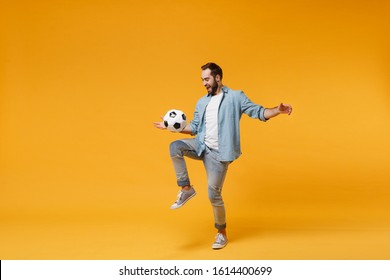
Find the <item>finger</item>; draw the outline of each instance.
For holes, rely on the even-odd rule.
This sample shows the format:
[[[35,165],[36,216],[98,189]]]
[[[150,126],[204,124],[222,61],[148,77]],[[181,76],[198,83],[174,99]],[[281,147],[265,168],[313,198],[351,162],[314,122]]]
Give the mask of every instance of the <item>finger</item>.
[[[166,128],[163,124],[162,122],[154,122],[154,126],[159,129],[163,130],[167,129]]]
[[[289,105],[288,110],[288,114],[289,116],[292,112],[292,107],[293,106]]]
[[[282,103],[281,105],[286,109],[292,107],[288,104]]]

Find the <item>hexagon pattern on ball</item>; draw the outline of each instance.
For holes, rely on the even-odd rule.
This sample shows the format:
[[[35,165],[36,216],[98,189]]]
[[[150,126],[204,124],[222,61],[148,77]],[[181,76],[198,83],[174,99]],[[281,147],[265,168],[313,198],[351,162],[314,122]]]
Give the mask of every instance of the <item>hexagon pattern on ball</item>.
[[[180,132],[183,130],[186,125],[186,116],[183,112],[183,111],[175,109],[172,109],[167,112],[163,118],[163,122],[165,127],[169,130],[173,132]]]

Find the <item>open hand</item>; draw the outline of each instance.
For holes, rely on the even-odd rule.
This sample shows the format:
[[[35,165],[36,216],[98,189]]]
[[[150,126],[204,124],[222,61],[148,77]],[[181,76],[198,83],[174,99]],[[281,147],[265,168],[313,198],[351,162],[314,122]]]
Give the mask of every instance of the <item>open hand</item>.
[[[153,123],[155,128],[157,128],[163,130],[167,129],[164,124],[163,121],[159,122],[155,122]],[[161,119],[162,121],[163,119],[163,118],[161,115]]]
[[[277,108],[279,113],[284,114],[288,114],[289,116],[292,112],[292,106],[288,104],[285,104],[281,103]]]

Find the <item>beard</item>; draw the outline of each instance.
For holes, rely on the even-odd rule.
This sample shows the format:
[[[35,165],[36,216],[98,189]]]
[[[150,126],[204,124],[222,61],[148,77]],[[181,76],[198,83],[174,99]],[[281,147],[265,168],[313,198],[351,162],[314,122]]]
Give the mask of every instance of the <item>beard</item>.
[[[211,88],[211,92],[209,92],[213,95],[215,95],[217,92],[218,88],[218,84],[216,82]]]

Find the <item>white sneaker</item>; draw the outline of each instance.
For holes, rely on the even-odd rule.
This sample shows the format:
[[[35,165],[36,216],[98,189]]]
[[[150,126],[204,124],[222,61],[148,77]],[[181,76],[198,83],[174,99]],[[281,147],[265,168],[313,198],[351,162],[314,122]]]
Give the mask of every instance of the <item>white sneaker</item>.
[[[227,236],[226,236],[221,233],[217,233],[215,240],[215,241],[212,246],[212,249],[221,249],[225,247],[227,245],[228,241]]]
[[[193,187],[191,187],[190,190],[186,191],[187,190],[181,190],[178,195],[177,198],[176,202],[170,207],[172,209],[176,209],[181,207],[190,199],[196,195],[196,193]]]

